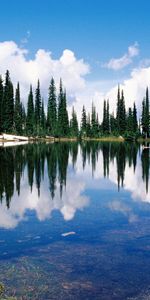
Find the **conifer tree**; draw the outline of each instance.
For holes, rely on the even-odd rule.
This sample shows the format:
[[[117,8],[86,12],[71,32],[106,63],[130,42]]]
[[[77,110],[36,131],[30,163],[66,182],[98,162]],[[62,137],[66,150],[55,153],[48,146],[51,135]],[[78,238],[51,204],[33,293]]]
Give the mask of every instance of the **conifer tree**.
[[[149,105],[149,94],[148,87],[146,88],[146,92],[145,107],[145,127],[146,137],[149,137],[150,133],[150,120]]]
[[[90,113],[88,113],[86,124],[86,133],[88,137],[91,137],[92,133],[91,132],[91,124],[90,117]]]
[[[46,118],[44,108],[44,100],[42,100],[41,115],[41,125],[42,133],[44,134],[46,130]]]
[[[62,85],[62,80],[60,80],[59,94],[58,97],[58,119],[57,128],[57,132],[59,136],[67,136],[69,133],[69,120],[68,116],[67,107],[66,90],[64,93]]]
[[[97,129],[96,114],[96,109],[94,105],[94,103],[92,103],[92,107],[91,120],[91,134],[93,137],[97,135]]]
[[[6,132],[10,133],[13,131],[14,125],[14,98],[13,87],[12,83],[10,79],[9,71],[7,70],[6,72],[4,88],[3,101],[2,107],[3,107],[2,121],[3,125],[3,131]]]
[[[109,100],[107,100],[106,114],[106,119],[107,123],[106,121],[107,125],[107,132],[109,135],[110,129],[110,121],[109,108]]]
[[[21,103],[21,120],[22,132],[25,133],[26,129],[26,114],[24,105]]]
[[[35,114],[34,118],[35,122],[35,130],[37,134],[40,134],[41,117],[41,100],[40,87],[40,83],[38,79],[37,87],[35,93]]]
[[[117,123],[118,131],[120,134],[124,134],[126,130],[126,111],[125,107],[124,94],[122,89],[121,96],[120,95],[120,87],[118,87],[117,102],[117,114],[116,112],[117,119]]]
[[[47,111],[47,129],[50,134],[54,135],[56,134],[57,118],[57,110],[56,95],[56,91],[55,82],[53,78],[52,78],[50,83],[49,90],[48,104]]]
[[[110,115],[110,133],[112,134],[116,134],[118,131],[117,125],[117,121],[115,117],[114,118],[114,113],[113,113],[111,114]]]
[[[78,136],[78,130],[79,132],[78,127],[78,122],[76,113],[74,109],[74,108],[73,106],[72,112],[72,116],[70,122],[70,132],[71,136],[76,137]]]
[[[131,106],[128,111],[127,118],[127,133],[128,131],[131,135],[133,132],[133,112],[131,108]]]
[[[3,126],[2,121],[3,107],[3,81],[1,75],[0,77],[0,134],[2,132]]]
[[[141,119],[142,131],[145,136],[145,137],[149,137],[150,133],[150,121],[149,106],[149,96],[148,87],[146,90],[146,98],[143,99],[142,106],[142,115]]]
[[[103,113],[103,120],[102,125],[103,133],[105,134],[109,134],[109,102],[108,100],[106,104],[106,100],[104,100]]]
[[[137,115],[137,111],[136,106],[134,101],[133,110],[133,132],[136,133],[138,132],[138,126]]]
[[[27,108],[27,115],[26,126],[27,134],[32,135],[34,132],[34,105],[33,96],[32,87],[30,84],[30,89],[28,97]]]
[[[83,106],[81,120],[81,134],[85,136],[86,135],[87,125],[87,120],[86,111],[84,105]]]
[[[22,134],[22,129],[21,108],[20,95],[20,91],[19,82],[18,82],[15,95],[15,99],[14,112],[14,124],[15,132],[20,135]]]
[[[63,96],[63,115],[62,119],[63,121],[63,135],[66,136],[69,134],[69,120],[67,108],[67,102],[66,91],[65,89]]]

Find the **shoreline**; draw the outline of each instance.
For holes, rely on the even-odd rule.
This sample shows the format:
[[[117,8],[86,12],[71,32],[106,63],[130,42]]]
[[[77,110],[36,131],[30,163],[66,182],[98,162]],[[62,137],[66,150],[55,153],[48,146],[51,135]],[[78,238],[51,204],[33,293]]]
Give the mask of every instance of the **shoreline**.
[[[0,146],[9,145],[18,145],[30,143],[35,142],[46,142],[50,143],[61,142],[76,142],[80,141],[87,142],[93,141],[98,142],[116,142],[120,143],[128,141],[122,136],[117,137],[113,136],[110,136],[108,137],[91,138],[85,137],[80,139],[76,137],[56,137],[58,138],[52,137],[26,137],[26,141],[21,140],[17,139],[16,140],[9,138],[11,139],[0,139]],[[143,138],[139,138],[135,141],[129,141],[131,143],[136,143],[134,142],[141,143],[146,143],[150,142],[150,138],[145,139]]]

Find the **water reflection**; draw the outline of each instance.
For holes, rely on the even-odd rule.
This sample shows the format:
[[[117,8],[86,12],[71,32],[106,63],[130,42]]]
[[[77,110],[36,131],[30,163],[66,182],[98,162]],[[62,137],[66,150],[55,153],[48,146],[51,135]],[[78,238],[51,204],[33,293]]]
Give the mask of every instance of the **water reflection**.
[[[132,198],[150,202],[149,181],[149,176],[150,156],[149,149],[143,150],[138,144],[119,143],[112,143],[84,142],[79,144],[77,143],[30,144],[9,148],[0,148],[0,199],[1,203],[0,214],[0,226],[6,228],[11,228],[16,227],[19,222],[24,219],[27,210],[34,210],[39,220],[44,220],[50,217],[53,210],[59,210],[63,216],[65,220],[70,220],[74,217],[77,210],[81,210],[88,205],[90,198],[86,194],[86,189],[108,189],[108,180],[109,182],[109,189],[111,189],[111,185],[119,191],[122,187],[131,192]],[[136,217],[127,206],[117,201],[113,201],[109,206],[111,210],[118,210],[128,217],[129,221],[134,221]],[[94,176],[95,180],[91,180]]]

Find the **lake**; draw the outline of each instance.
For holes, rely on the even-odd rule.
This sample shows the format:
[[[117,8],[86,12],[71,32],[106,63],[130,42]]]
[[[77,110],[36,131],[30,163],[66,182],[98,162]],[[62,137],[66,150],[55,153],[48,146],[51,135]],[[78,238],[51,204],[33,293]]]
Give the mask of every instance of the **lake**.
[[[44,143],[30,144],[13,147],[0,147],[0,280],[5,286],[5,297],[12,296],[18,299],[46,300],[51,299],[62,299],[66,300],[111,299],[150,299],[150,181],[149,176],[150,170],[150,149],[143,149],[141,145],[129,143],[103,143],[97,142],[65,143]]]

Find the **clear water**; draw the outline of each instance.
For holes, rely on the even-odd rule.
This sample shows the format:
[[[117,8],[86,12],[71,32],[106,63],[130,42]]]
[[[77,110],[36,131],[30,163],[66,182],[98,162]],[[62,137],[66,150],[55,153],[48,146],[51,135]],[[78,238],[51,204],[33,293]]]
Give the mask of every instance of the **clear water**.
[[[117,143],[106,143],[88,142],[83,144],[71,143],[41,144],[32,144],[14,147],[0,148],[0,280],[5,286],[5,297],[12,296],[18,299],[66,299],[150,299],[150,182],[149,178],[150,160],[149,148],[144,150],[140,145]]]

